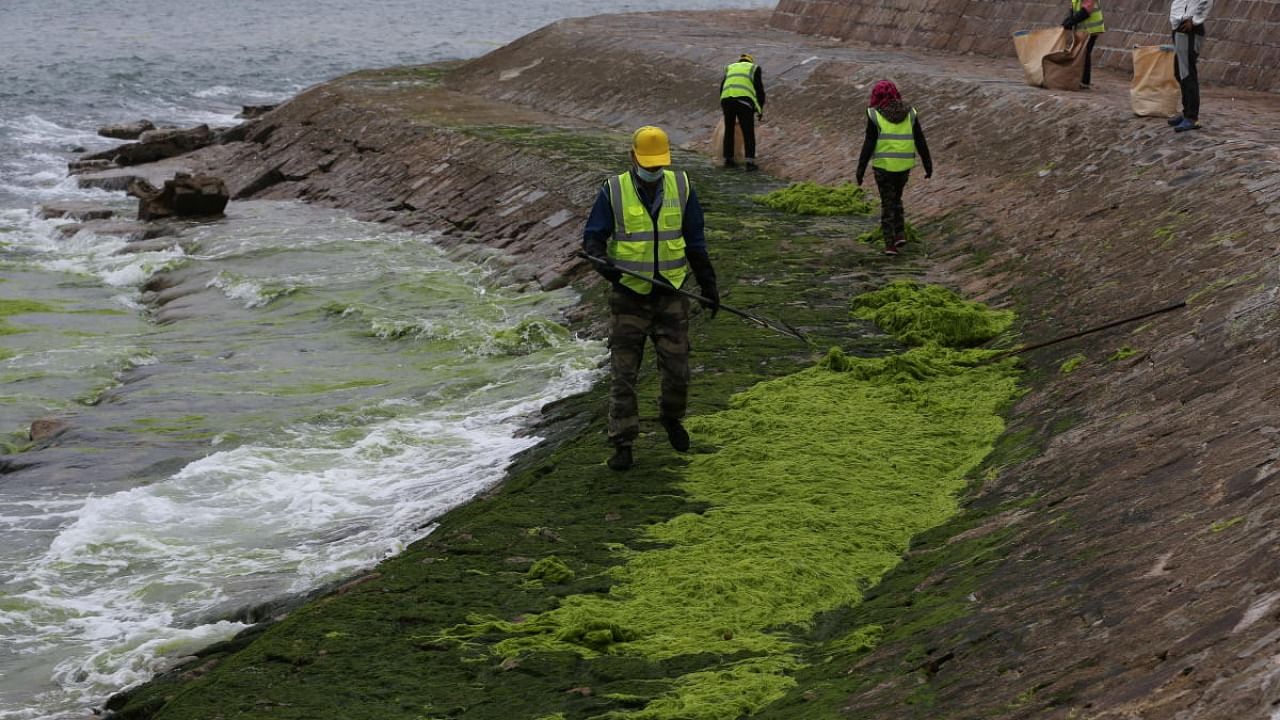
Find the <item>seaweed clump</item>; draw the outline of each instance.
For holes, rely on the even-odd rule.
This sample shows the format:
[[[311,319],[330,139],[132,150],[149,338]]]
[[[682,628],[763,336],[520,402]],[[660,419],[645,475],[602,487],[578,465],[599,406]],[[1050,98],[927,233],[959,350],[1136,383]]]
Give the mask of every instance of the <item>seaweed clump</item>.
[[[776,210],[794,214],[813,215],[864,215],[870,213],[874,206],[866,196],[865,190],[853,183],[848,182],[834,186],[826,186],[811,182],[805,181],[762,195],[753,196],[752,200]]]
[[[953,292],[939,286],[922,286],[910,281],[897,281],[879,290],[856,297],[852,304],[854,317],[874,322],[877,326],[907,345],[921,345],[932,343],[954,348],[972,347],[990,340],[1011,328],[1014,314],[1010,311],[993,311],[978,303],[962,300]]]
[[[858,301],[859,308],[884,310],[883,319],[922,343],[910,351],[882,358],[853,358],[835,349],[813,368],[759,384],[733,397],[727,410],[688,419],[690,431],[718,452],[692,456],[680,486],[691,499],[707,507],[648,527],[643,543],[617,551],[625,562],[609,570],[614,581],[607,592],[567,595],[556,608],[515,622],[484,616],[429,639],[431,643],[498,639],[491,651],[505,658],[571,653],[587,660],[607,655],[684,667],[683,673],[651,683],[641,708],[611,711],[616,720],[736,720],[780,699],[795,683],[794,672],[803,665],[801,643],[779,629],[808,627],[819,613],[860,603],[864,592],[900,561],[913,535],[942,523],[957,510],[956,496],[1004,429],[1000,411],[1018,393],[1013,361],[981,363],[992,351],[946,347],[946,343],[967,343],[1003,330],[1013,318],[926,287],[896,285]],[[868,626],[847,638],[847,646],[867,650],[878,642],[882,629]],[[938,297],[945,309],[960,305],[959,318],[939,314]]]

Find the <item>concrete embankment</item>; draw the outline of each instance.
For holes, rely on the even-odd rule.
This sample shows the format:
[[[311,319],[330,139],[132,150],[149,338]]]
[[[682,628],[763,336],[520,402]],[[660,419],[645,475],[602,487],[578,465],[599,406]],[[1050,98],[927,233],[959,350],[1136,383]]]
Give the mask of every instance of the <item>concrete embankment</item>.
[[[571,254],[596,184],[624,162],[625,132],[641,124],[662,124],[686,149],[707,151],[720,66],[747,49],[764,65],[770,91],[760,157],[771,177],[835,182],[852,176],[870,83],[891,77],[920,111],[937,167],[934,180],[913,179],[907,194],[908,217],[924,230],[924,242],[895,266],[854,242],[866,221],[790,222],[753,213],[739,195],[771,188],[771,179],[744,180],[685,155],[713,210],[712,252],[725,275],[726,300],[780,307],[824,343],[853,345],[848,298],[900,274],[937,280],[993,305],[1017,310],[1022,338],[1029,343],[1186,299],[1187,309],[1027,354],[1030,390],[1007,411],[1007,429],[950,521],[918,537],[905,561],[856,604],[831,610],[793,633],[812,645],[813,663],[788,670],[796,683],[760,717],[919,717],[1268,718],[1280,703],[1280,565],[1277,561],[1280,325],[1280,104],[1274,95],[1207,89],[1203,132],[1174,135],[1160,119],[1131,116],[1125,78],[1101,73],[1091,93],[1053,93],[1026,87],[1012,62],[859,46],[767,29],[768,12],[619,16],[563,21],[462,66],[361,73],[318,87],[260,119],[245,142],[213,148],[192,159],[220,169],[240,197],[298,198],[349,208],[384,222],[447,231],[443,242],[474,254],[496,250],[513,275],[545,287],[590,279]],[[562,444],[530,456],[503,491],[450,515],[430,539],[345,592],[301,610],[222,663],[222,648],[134,697],[123,712],[139,717],[310,717],[317,699],[342,697],[369,717],[520,717],[521,697],[561,683],[572,699],[563,717],[588,717],[624,707],[681,670],[679,657],[652,664],[546,655],[509,666],[438,638],[477,609],[510,619],[554,607],[559,596],[518,589],[523,561],[553,552],[579,571],[573,594],[608,589],[606,543],[641,546],[644,526],[700,507],[673,490],[676,457],[663,455],[627,486],[600,474],[601,439],[575,431],[599,428],[598,394],[552,410]],[[726,407],[730,393],[811,363],[802,351],[735,331],[719,321],[699,324],[695,414]],[[625,685],[609,701],[573,678]],[[601,310],[588,302],[579,321],[598,326]],[[339,653],[326,645],[356,633]]]

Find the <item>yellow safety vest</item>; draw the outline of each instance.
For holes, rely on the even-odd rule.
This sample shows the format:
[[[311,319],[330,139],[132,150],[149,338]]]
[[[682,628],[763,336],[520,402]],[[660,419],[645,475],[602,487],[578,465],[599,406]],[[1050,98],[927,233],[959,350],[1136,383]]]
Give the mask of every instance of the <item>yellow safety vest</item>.
[[[1092,34],[1099,33],[1105,31],[1105,27],[1100,2],[1095,2],[1095,9],[1083,22],[1076,26],[1076,30],[1085,30]],[[1073,12],[1078,12],[1082,7],[1082,0],[1072,0],[1071,5]]]
[[[681,287],[689,271],[685,252],[685,241],[682,234],[683,212],[689,196],[689,185],[686,173],[664,169],[662,205],[655,221],[639,195],[630,171],[607,180],[609,197],[614,215],[614,233],[608,244],[608,255],[618,267],[650,277],[660,275],[677,288]],[[624,274],[620,283],[639,294],[649,294],[652,289],[651,283]]]
[[[752,63],[744,61],[739,61],[726,66],[725,75],[721,96],[721,100],[737,97],[744,97],[749,99],[758,113],[761,109],[756,94],[754,82],[754,74],[756,66]]]
[[[909,170],[915,166],[916,151],[913,133],[913,126],[916,116],[916,111],[913,107],[904,119],[897,123],[892,123],[882,116],[877,108],[868,108],[868,115],[877,125],[879,132],[871,163],[873,167],[895,172]]]

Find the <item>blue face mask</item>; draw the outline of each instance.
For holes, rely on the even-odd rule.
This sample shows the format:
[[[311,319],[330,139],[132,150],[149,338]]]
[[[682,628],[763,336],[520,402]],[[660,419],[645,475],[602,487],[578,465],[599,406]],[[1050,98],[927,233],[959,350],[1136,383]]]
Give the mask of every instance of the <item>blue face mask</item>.
[[[656,182],[663,177],[664,168],[658,168],[653,170],[649,170],[642,167],[636,166],[635,171],[637,176],[642,180],[646,182]]]

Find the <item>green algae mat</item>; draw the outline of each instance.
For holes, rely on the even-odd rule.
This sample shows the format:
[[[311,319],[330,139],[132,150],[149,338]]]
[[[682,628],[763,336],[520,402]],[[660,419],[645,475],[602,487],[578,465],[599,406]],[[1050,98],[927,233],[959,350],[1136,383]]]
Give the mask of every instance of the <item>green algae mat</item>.
[[[177,671],[111,703],[117,718],[462,718],[730,720],[784,706],[824,652],[864,653],[894,631],[887,615],[857,616],[865,597],[899,564],[913,537],[954,517],[957,498],[1003,432],[1002,412],[1018,392],[1013,361],[988,362],[993,352],[973,348],[1007,332],[1013,317],[964,301],[942,288],[887,280],[912,271],[911,259],[893,266],[872,251],[830,253],[830,229],[785,210],[763,210],[748,198],[771,191],[770,179],[713,171],[705,161],[684,157],[708,213],[709,234],[725,301],[766,313],[776,309],[832,350],[816,358],[793,342],[731,319],[695,317],[690,455],[668,449],[654,419],[644,418],[633,471],[613,474],[604,465],[602,388],[549,409],[548,442],[523,457],[502,489],[445,516],[433,534],[354,583],[224,646],[212,648]],[[833,276],[871,268],[873,293],[852,293],[847,282],[815,282],[815,273]],[[838,696],[804,697],[806,717],[835,716]],[[819,643],[812,640],[815,622],[844,614],[851,619]],[[648,362],[642,372],[641,405],[657,397],[656,374]],[[505,132],[501,142],[547,147],[545,135]],[[875,219],[849,220],[847,245]],[[586,142],[583,158],[619,155]]]

